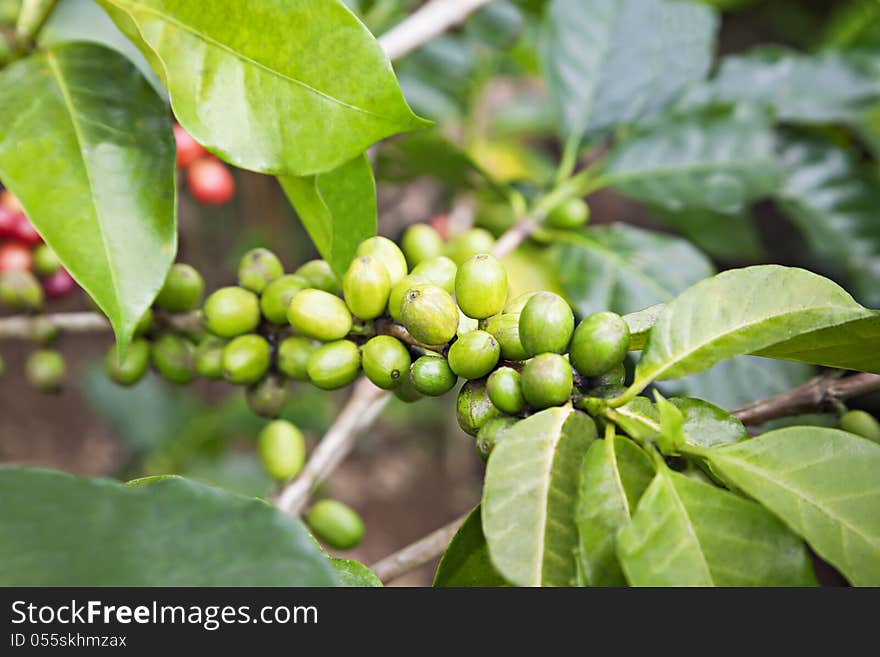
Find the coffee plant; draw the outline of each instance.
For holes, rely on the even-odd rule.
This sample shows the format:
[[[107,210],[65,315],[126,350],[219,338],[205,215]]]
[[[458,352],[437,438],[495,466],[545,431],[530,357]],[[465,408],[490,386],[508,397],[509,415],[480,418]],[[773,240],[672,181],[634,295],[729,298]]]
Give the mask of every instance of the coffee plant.
[[[713,3],[684,0],[387,1],[27,0],[7,4],[0,89],[0,300],[13,314],[0,319],[0,337],[35,341],[24,374],[33,385],[50,393],[65,384],[65,358],[52,346],[59,332],[114,330],[103,369],[118,386],[134,386],[151,370],[178,387],[203,378],[242,387],[250,411],[266,420],[255,439],[260,461],[279,488],[268,504],[167,473],[120,483],[22,467],[0,469],[0,583],[34,585],[378,585],[441,555],[436,586],[808,586],[818,584],[815,563],[835,570],[852,585],[880,586],[880,423],[846,401],[880,389],[880,201],[880,12],[854,12],[812,53],[768,46],[714,60],[720,16]],[[366,533],[357,511],[331,498],[310,500],[392,395],[408,404],[454,394],[456,420],[486,465],[481,501],[468,515],[370,568],[326,553],[353,549]],[[276,177],[321,257],[287,267],[271,248],[252,248],[241,257],[234,284],[210,290],[198,269],[176,260],[178,176],[197,203],[222,206],[235,196],[235,179],[229,166]],[[392,186],[427,177],[442,191],[448,214],[415,218],[388,237],[377,235],[377,181]],[[312,451],[296,425],[281,416],[293,385],[348,391],[346,407]],[[770,202],[819,271],[779,264],[764,252],[753,211]],[[622,198],[681,236],[591,219],[608,198]],[[489,130],[475,96],[501,76],[527,82]],[[48,313],[44,298],[69,292],[77,282],[98,313]]]

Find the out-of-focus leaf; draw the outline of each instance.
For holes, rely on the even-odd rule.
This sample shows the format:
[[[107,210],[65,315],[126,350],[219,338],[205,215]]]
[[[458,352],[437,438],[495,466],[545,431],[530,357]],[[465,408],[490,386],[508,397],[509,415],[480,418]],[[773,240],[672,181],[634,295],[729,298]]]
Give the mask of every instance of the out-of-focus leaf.
[[[739,214],[726,214],[705,209],[695,209],[678,212],[671,212],[661,208],[654,208],[652,214],[665,224],[677,230],[704,252],[719,260],[741,264],[755,262],[761,259],[764,254],[764,248],[753,217],[747,209]]]

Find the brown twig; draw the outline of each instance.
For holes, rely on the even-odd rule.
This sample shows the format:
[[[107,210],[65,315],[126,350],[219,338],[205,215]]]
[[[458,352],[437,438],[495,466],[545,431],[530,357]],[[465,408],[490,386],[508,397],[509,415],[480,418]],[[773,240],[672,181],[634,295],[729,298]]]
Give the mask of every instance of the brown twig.
[[[379,38],[379,42],[389,59],[395,60],[409,53],[463,21],[472,13],[490,2],[490,0],[432,0]]]
[[[53,326],[63,333],[75,334],[108,332],[112,329],[109,321],[101,314],[93,312],[71,312],[63,313],[32,315],[18,315],[0,318],[0,339],[32,339],[40,334],[47,323]],[[203,329],[203,320],[201,312],[195,311],[190,313],[174,314],[157,312],[156,321],[159,326],[166,326],[182,332],[197,332]]]
[[[416,568],[427,563],[443,554],[455,534],[467,516],[465,515],[436,530],[424,537],[372,565],[371,569],[383,582],[387,583]]]

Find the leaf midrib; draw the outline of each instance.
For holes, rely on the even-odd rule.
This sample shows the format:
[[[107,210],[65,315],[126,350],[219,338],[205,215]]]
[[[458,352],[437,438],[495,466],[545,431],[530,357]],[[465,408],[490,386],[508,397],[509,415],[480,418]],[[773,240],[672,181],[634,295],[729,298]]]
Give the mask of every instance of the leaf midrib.
[[[556,454],[556,450],[563,436],[564,423],[570,415],[566,414],[559,420],[558,425],[554,425],[554,429],[559,428],[552,432],[546,465],[541,482],[547,482],[540,490],[542,503],[539,510],[539,521],[538,526],[542,529],[538,534],[537,553],[535,563],[536,572],[533,581],[534,585],[541,586],[543,582],[544,557],[546,550],[546,539],[549,509],[549,494],[551,486],[551,477]]]
[[[703,547],[697,535],[689,513],[680,496],[671,475],[663,468],[658,472],[658,476],[663,477],[671,489],[676,506],[683,515],[686,520],[686,524],[688,533],[692,538],[699,550],[700,560],[703,565],[706,574],[711,585],[715,587],[715,582],[710,568],[705,558]]]

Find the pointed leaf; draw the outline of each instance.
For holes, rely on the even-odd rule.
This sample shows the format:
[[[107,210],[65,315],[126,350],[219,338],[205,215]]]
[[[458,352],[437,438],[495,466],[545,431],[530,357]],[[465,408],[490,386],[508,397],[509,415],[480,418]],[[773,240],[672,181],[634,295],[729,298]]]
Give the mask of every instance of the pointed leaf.
[[[608,410],[609,418],[629,436],[641,442],[656,440],[661,428],[660,419],[660,414],[655,404],[646,397],[638,396],[623,406]]]
[[[629,313],[623,317],[630,329],[630,350],[635,351],[642,350],[646,343],[651,330],[665,307],[665,304],[660,303],[641,310]]]
[[[701,399],[689,398],[673,398],[668,402],[680,411],[683,417],[682,434],[683,444],[694,445],[701,447],[712,447],[739,442],[748,438],[749,435],[741,421],[722,408]]]
[[[434,579],[433,586],[438,587],[506,587],[510,585],[498,572],[492,564],[487,543],[483,534],[481,513],[479,504],[466,518],[448,546],[438,566]]]
[[[340,582],[341,586],[348,587],[365,588],[382,587],[383,583],[370,569],[363,564],[355,560],[338,558],[330,558],[330,564],[336,572]]]

